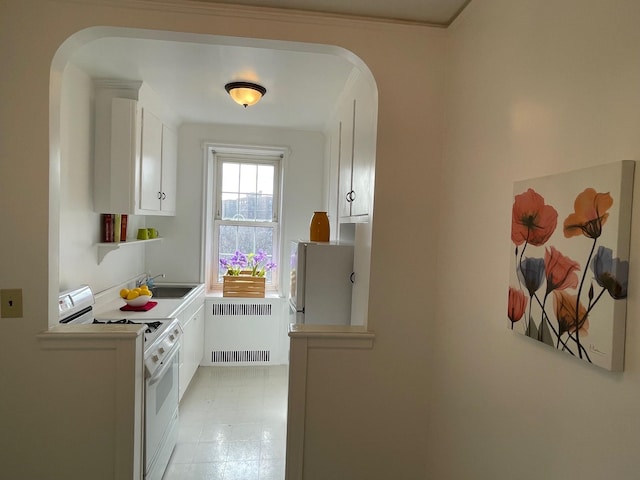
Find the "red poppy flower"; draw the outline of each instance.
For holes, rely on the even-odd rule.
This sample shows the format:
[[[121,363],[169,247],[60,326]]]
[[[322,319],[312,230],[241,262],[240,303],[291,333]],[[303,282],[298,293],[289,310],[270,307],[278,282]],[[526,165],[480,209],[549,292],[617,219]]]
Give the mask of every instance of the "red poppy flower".
[[[558,325],[558,334],[561,335],[566,332],[572,333],[576,331],[580,322],[579,331],[580,336],[586,336],[588,333],[589,322],[586,316],[586,309],[580,302],[578,312],[576,312],[577,299],[577,295],[572,295],[562,290],[557,290],[553,292],[554,298],[554,308]]]
[[[515,289],[513,287],[509,287],[508,315],[508,317],[513,324],[518,321],[523,317],[526,308],[527,298],[521,290]]]
[[[552,246],[545,250],[545,257],[544,259],[547,285],[546,290],[547,294],[554,290],[563,290],[569,288],[577,288],[579,279],[575,271],[580,269],[579,264],[561,253],[554,247]]]
[[[574,212],[567,217],[564,222],[564,236],[568,238],[582,234],[589,238],[596,239],[601,235],[602,227],[606,222],[609,215],[607,211],[613,204],[613,200],[609,193],[598,193],[592,188],[587,188],[576,197],[574,204]]]
[[[537,246],[543,245],[550,237],[556,229],[558,212],[551,206],[545,204],[544,198],[532,189],[529,189],[525,192],[515,196],[512,212],[512,231],[511,236],[512,240],[516,245],[520,245],[526,242],[532,245]]]

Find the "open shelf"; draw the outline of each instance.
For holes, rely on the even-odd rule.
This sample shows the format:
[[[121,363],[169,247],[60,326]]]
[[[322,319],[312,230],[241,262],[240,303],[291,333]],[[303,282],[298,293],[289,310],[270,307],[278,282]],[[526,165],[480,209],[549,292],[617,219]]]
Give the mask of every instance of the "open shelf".
[[[159,238],[143,240],[134,240],[122,242],[111,242],[99,243],[97,244],[98,260],[98,265],[102,262],[105,256],[110,252],[118,249],[123,246],[138,245],[153,242],[157,242],[163,239],[159,237]]]

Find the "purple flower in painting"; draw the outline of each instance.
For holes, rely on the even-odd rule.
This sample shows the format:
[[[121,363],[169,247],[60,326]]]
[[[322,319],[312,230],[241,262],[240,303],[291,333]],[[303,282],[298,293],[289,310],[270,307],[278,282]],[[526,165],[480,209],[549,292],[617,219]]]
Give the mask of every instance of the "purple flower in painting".
[[[520,280],[525,286],[531,297],[539,289],[545,276],[545,263],[543,258],[526,258],[520,262],[518,269],[518,276]]]
[[[607,290],[610,295],[613,299],[622,299],[627,297],[627,293],[629,261],[621,261],[618,257],[614,258],[612,250],[606,247],[600,246],[590,265],[595,277],[596,282],[603,288]]]

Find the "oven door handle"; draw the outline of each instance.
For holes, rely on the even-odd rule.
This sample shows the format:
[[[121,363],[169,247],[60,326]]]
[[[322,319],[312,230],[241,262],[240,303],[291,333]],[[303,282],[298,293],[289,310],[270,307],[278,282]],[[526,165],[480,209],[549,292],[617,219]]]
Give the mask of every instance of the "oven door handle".
[[[167,369],[171,367],[173,360],[174,356],[179,352],[180,348],[180,344],[176,342],[175,346],[161,363],[162,366],[157,370],[154,373],[148,380],[148,386],[151,386],[158,382],[163,376]]]

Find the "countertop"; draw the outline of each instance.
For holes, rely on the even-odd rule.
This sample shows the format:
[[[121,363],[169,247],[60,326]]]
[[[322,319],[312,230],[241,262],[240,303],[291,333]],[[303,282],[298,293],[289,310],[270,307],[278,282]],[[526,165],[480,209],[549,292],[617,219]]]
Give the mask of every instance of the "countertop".
[[[119,309],[126,304],[122,298],[116,296],[112,299],[103,300],[94,307],[94,317],[99,320],[114,320],[127,318],[133,320],[148,320],[170,318],[176,317],[185,306],[193,299],[204,294],[204,284],[199,284],[190,292],[185,297],[173,299],[165,298],[152,298],[151,301],[156,301],[157,305],[147,311],[124,311]]]

